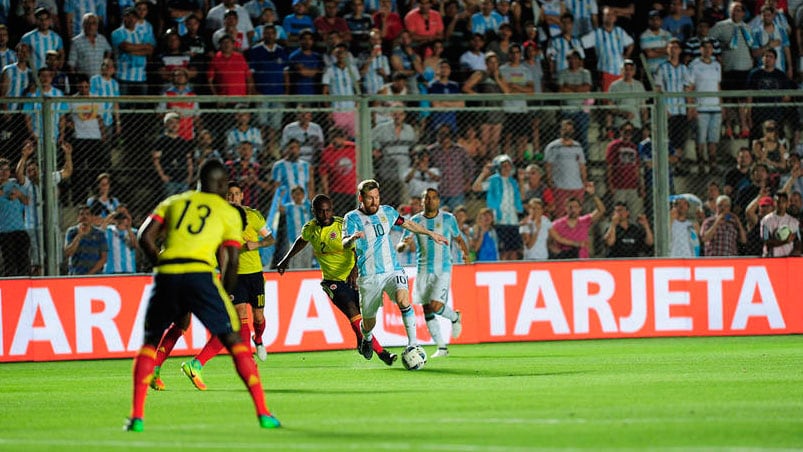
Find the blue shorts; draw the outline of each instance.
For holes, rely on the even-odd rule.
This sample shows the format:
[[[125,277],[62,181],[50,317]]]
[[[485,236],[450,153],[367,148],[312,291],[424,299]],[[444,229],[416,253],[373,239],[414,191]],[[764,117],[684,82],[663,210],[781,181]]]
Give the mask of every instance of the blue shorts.
[[[215,274],[211,273],[195,273],[173,274],[157,273],[154,277],[154,282],[145,317],[145,337],[161,336],[171,323],[178,320],[188,313],[194,314],[213,335],[218,335],[240,331],[239,319],[233,306]]]
[[[264,308],[265,304],[265,292],[264,288],[265,282],[263,273],[261,271],[255,273],[238,275],[237,284],[232,294],[232,302],[234,305],[246,303],[250,304],[253,308]]]

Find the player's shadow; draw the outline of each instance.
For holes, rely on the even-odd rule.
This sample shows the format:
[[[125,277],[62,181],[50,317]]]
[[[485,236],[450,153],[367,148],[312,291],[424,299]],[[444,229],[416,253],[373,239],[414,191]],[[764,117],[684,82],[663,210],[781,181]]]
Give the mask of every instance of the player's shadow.
[[[431,374],[452,375],[482,377],[544,377],[564,375],[582,374],[587,372],[581,371],[545,372],[538,372],[523,370],[501,370],[497,371],[491,370],[482,370],[443,368],[428,367],[420,372],[422,373]]]

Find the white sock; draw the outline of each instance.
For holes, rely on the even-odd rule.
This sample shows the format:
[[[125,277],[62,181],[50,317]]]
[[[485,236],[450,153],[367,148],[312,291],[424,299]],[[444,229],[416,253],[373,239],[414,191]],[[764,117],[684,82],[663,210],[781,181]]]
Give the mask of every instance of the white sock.
[[[452,308],[445,304],[444,303],[442,309],[438,312],[435,313],[437,314],[451,321],[451,322],[455,322],[458,318],[457,314]]]
[[[361,321],[360,324],[360,328],[362,332],[363,336],[364,341],[370,341],[372,338],[372,332],[365,329],[363,321]]]
[[[418,345],[417,341],[416,332],[416,320],[414,311],[412,305],[404,309],[401,309],[402,319],[405,326],[406,331],[408,339],[408,346],[414,346]]]
[[[439,323],[437,317],[433,314],[430,318],[426,319],[426,324],[429,332],[434,342],[437,344],[438,348],[446,348],[446,345],[442,337]]]

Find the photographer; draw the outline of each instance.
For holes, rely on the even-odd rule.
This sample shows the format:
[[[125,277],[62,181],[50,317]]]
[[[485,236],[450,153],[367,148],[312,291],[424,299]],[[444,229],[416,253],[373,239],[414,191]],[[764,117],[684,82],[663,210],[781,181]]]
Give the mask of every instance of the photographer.
[[[747,239],[747,235],[743,225],[737,216],[731,213],[731,199],[726,195],[720,195],[716,201],[716,213],[704,220],[701,229],[701,234],[705,256],[735,256],[739,255],[737,242],[745,245]]]

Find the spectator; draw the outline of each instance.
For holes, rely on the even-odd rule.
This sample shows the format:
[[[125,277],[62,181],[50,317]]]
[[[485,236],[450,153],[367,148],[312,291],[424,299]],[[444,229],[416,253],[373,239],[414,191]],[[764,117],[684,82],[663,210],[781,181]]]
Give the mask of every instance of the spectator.
[[[226,13],[233,10],[237,13],[237,30],[245,35],[247,43],[253,34],[254,28],[247,10],[244,6],[240,5],[236,0],[222,0],[222,2],[211,8],[208,12],[205,21],[205,26],[208,31],[213,31],[225,27],[225,19]]]
[[[703,19],[697,24],[697,34],[689,38],[684,44],[683,59],[686,64],[701,56],[701,48],[703,40],[708,39],[711,43],[713,47],[713,56],[717,61],[721,61],[722,55],[722,47],[719,41],[710,37],[711,23],[709,20]]]
[[[789,205],[787,209],[788,213],[796,218],[800,221],[803,214],[803,195],[801,195],[801,192],[793,192],[789,197]]]
[[[751,169],[753,162],[753,156],[748,147],[741,147],[737,153],[736,160],[737,164],[735,168],[732,168],[725,173],[723,187],[723,194],[733,197],[737,195],[738,191],[745,187],[749,186],[751,182]]]
[[[46,97],[50,98],[63,97],[64,93],[52,85],[54,74],[52,70],[46,67],[43,67],[38,70],[39,81],[40,87],[34,91],[27,93],[27,97],[43,98]],[[42,108],[42,103],[24,103],[22,109],[29,113],[25,115],[25,119],[29,135],[39,140],[46,139],[42,135],[42,124],[40,112]],[[57,140],[64,136],[63,132],[66,124],[66,116],[62,113],[66,113],[68,107],[62,103],[54,104],[54,110],[56,111],[55,122],[57,128],[55,140]]]
[[[640,46],[644,55],[647,59],[647,69],[651,75],[657,70],[658,66],[666,60],[667,54],[667,46],[672,36],[670,32],[662,28],[663,21],[660,10],[650,10],[648,17],[648,29],[642,33],[639,40]]]
[[[510,93],[511,89],[508,83],[504,79],[500,70],[498,57],[492,52],[487,52],[485,56],[486,67],[485,71],[474,71],[462,87],[463,93],[474,94],[493,94]],[[503,124],[505,120],[505,113],[497,110],[484,111],[478,119],[481,121],[480,130],[480,137],[487,151],[495,156],[500,150],[500,143]],[[501,107],[501,101],[482,101],[480,105],[486,107]]]
[[[414,48],[411,34],[406,30],[401,32],[398,43],[393,49],[390,60],[391,69],[396,73],[404,74],[407,78],[407,89],[410,94],[419,94],[417,77],[423,73],[423,67],[422,60]]]
[[[554,210],[554,198],[553,191],[546,184],[543,179],[543,171],[539,165],[533,163],[528,165],[524,170],[519,169],[518,173],[519,185],[521,192],[521,200],[530,200],[537,197],[541,202],[543,212],[551,218]]]
[[[530,73],[533,80],[533,87],[534,93],[540,93],[544,92],[544,85],[543,56],[540,49],[534,41],[527,41],[523,43],[524,59],[522,63]],[[541,154],[540,130],[542,117],[546,116],[546,112],[533,109],[527,114],[530,118],[530,127],[532,130],[532,154]],[[543,104],[541,101],[531,101],[526,105],[538,107]]]
[[[568,68],[558,73],[557,82],[559,92],[574,93],[586,93],[591,91],[592,80],[590,71],[583,67],[583,61],[580,52],[574,51],[570,51],[567,57],[569,64]],[[589,112],[583,109],[584,100],[567,100],[562,103],[567,107],[562,109],[561,115],[564,121],[571,121],[574,134],[574,128],[576,127],[579,137],[581,148],[585,155],[588,151],[588,133],[590,122],[590,117]]]
[[[519,221],[518,215],[524,211],[512,159],[506,153],[494,158],[493,162],[485,166],[472,185],[472,189],[476,192],[486,191],[486,205],[493,210],[498,240],[500,260],[517,260],[521,258],[522,243],[518,228]]]
[[[560,0],[539,0],[541,16],[547,29],[548,39],[554,39],[561,35],[562,31],[561,22],[563,15],[568,13],[565,3]],[[527,27],[529,23],[525,23],[525,27]],[[568,17],[572,17],[570,12]]]
[[[171,99],[160,104],[160,111],[171,111],[179,114],[179,136],[188,141],[194,140],[196,127],[202,126],[200,115],[200,108],[198,102],[191,100],[197,95],[188,83],[190,76],[188,70],[183,67],[177,67],[172,71],[171,78],[171,83],[162,95]]]
[[[690,91],[693,83],[689,72],[689,68],[680,62],[681,49],[679,40],[673,38],[667,46],[668,59],[659,66],[655,74],[655,91],[669,93],[680,93]],[[665,99],[668,117],[668,124],[669,142],[674,154],[682,156],[687,137],[688,125],[688,118],[696,117],[696,109],[692,106],[686,106],[692,102],[683,97],[671,97]]]
[[[109,57],[102,62],[99,76],[95,75],[90,78],[90,95],[98,97],[120,97],[120,87],[118,82],[114,77],[116,69],[114,61]],[[122,131],[122,124],[120,120],[119,108],[119,104],[115,102],[105,102],[101,104],[101,115],[103,119],[103,123],[107,134],[114,133],[119,136]]]
[[[284,17],[282,25],[288,37],[288,47],[293,49],[297,48],[299,44],[303,43],[304,33],[309,32],[311,38],[315,31],[315,27],[313,19],[307,12],[307,4],[302,0],[293,0],[293,13]]]
[[[263,42],[265,26],[272,26],[276,32],[276,42],[285,47],[287,43],[287,35],[283,27],[277,22],[276,17],[275,9],[268,7],[263,9],[259,21],[254,23],[255,27],[254,34],[251,41],[252,46],[259,43]]]
[[[151,23],[147,20],[150,10],[150,6],[153,4],[148,0],[134,0],[134,6],[137,16],[136,31],[142,35],[156,36],[157,34],[154,30],[154,28]],[[158,21],[157,26],[161,26],[161,17],[156,16],[152,18]],[[159,28],[160,32],[161,34],[161,28]]]
[[[490,40],[486,50],[494,52],[498,57],[500,65],[508,64],[510,58],[509,54],[511,45],[516,44],[512,41],[513,31],[510,23],[504,23],[500,25],[498,34],[495,39]],[[520,45],[518,50],[521,50]]]
[[[574,37],[579,37],[584,36],[599,26],[598,21],[598,2],[594,0],[565,0],[566,10],[571,12],[573,16],[573,20],[575,25],[573,29]]]
[[[275,11],[276,7],[273,1],[269,0],[248,0],[243,6],[246,10],[253,25],[258,24],[263,14],[266,9],[270,9],[271,11]],[[263,22],[264,24],[269,22]],[[273,23],[272,21],[268,23]]]
[[[453,211],[460,235],[465,243],[470,245],[469,238],[471,233],[470,228],[466,222],[468,217],[467,208],[463,205],[458,205]],[[465,262],[465,258],[462,249],[459,245],[456,240],[452,240],[451,247],[452,257],[455,262]]]
[[[220,152],[216,147],[214,137],[209,129],[201,129],[198,133],[196,137],[197,146],[194,155],[195,167],[200,168],[205,161],[211,159],[220,161],[221,163],[225,163],[225,160]]]
[[[30,259],[31,264],[30,276],[41,276],[44,259],[44,241],[42,216],[43,200],[40,177],[40,169],[36,160],[32,158],[36,150],[34,141],[28,140],[23,145],[20,159],[17,164],[15,173],[16,179],[24,194],[30,200],[24,207],[24,214],[25,229],[29,236],[30,248]],[[66,141],[62,141],[61,146],[64,156],[64,163],[61,170],[52,172],[52,182],[57,184],[70,178],[73,170],[72,157],[72,146]]]
[[[314,166],[317,165],[325,141],[323,131],[320,125],[312,121],[312,112],[307,109],[302,105],[297,106],[298,113],[297,120],[285,126],[282,132],[281,147],[284,148],[292,138],[300,143],[301,149],[300,160],[304,161]]]
[[[761,9],[761,22],[752,29],[754,40],[759,47],[766,49],[771,48],[775,50],[777,58],[776,63],[776,67],[781,71],[785,73],[787,78],[793,79],[793,65],[790,47],[791,43],[787,31],[784,27],[776,25],[775,19],[778,14],[776,9],[772,5],[765,4]],[[757,66],[761,67],[761,61]]]
[[[110,195],[111,189],[111,176],[107,173],[100,173],[96,179],[96,193],[88,198],[85,204],[91,208],[98,209],[99,217],[104,219],[116,212],[121,204],[118,198]]]
[[[242,142],[246,141],[252,144],[252,149],[259,151],[263,146],[263,140],[262,135],[259,129],[252,126],[251,121],[252,117],[250,111],[245,110],[246,106],[242,104],[238,104],[238,110],[235,114],[235,127],[227,133],[226,142],[226,149],[229,156],[235,155],[238,148]],[[253,204],[246,203],[245,205],[251,206]]]
[[[0,251],[3,257],[2,270],[2,276],[24,276],[30,274],[30,239],[25,227],[24,210],[31,201],[25,193],[24,189],[18,184],[17,180],[11,177],[11,163],[8,159],[0,158]]]
[[[581,200],[587,180],[586,161],[584,151],[578,142],[573,139],[574,133],[574,126],[572,120],[565,119],[560,122],[560,137],[547,145],[544,154],[544,162],[546,173],[546,185],[553,190],[555,198],[555,206],[554,215],[558,217],[564,215],[566,202],[571,197]]]
[[[195,14],[191,14],[185,19],[186,33],[181,36],[181,49],[190,56],[190,63],[197,71],[197,75],[190,80],[190,84],[198,94],[209,94],[211,91],[207,83],[207,71],[209,63],[215,53],[211,44],[201,30],[201,20]]]
[[[114,31],[111,36],[112,44],[119,67],[118,79],[120,83],[120,91],[122,95],[145,95],[148,89],[146,68],[148,58],[152,55],[156,44],[155,37],[151,34],[141,34],[137,29],[137,11],[130,7],[123,12],[123,25]]]
[[[766,192],[767,197],[772,195],[772,188],[769,179],[769,171],[767,165],[763,163],[755,163],[751,168],[751,182],[748,186],[743,187],[736,192],[736,201],[733,210],[738,214],[744,211],[749,202],[755,198],[759,193]]]
[[[483,51],[485,44],[485,39],[483,34],[474,34],[470,42],[470,48],[460,56],[460,67],[462,72],[469,75],[477,71],[482,71],[486,70],[485,55]]]
[[[35,15],[37,23],[37,28],[23,35],[19,42],[26,44],[31,52],[33,60],[32,68],[37,70],[45,66],[45,62],[47,51],[52,50],[63,52],[63,43],[62,39],[57,32],[51,29],[53,22],[51,12],[47,9],[39,6],[35,11]]]
[[[354,142],[348,140],[344,130],[334,127],[329,132],[330,144],[322,152],[318,169],[321,182],[321,192],[328,195],[331,199],[335,215],[342,216],[355,208],[357,196],[356,146]]]
[[[325,50],[322,54],[324,65],[324,70],[336,64],[337,60],[335,53],[336,49],[340,46],[345,45],[346,51],[346,60],[348,64],[356,67],[356,59],[348,49],[348,44],[343,38],[342,33],[333,29],[326,34]],[[322,43],[317,43],[320,48]]]
[[[247,51],[250,47],[251,37],[252,33],[248,34],[238,26],[239,15],[236,10],[230,9],[225,12],[223,16],[223,26],[215,31],[212,36],[212,44],[216,49],[220,49],[220,41],[223,36],[229,36],[233,39],[234,45],[234,50],[241,53]]]
[[[703,214],[706,217],[713,215],[716,211],[717,200],[722,194],[718,184],[715,180],[711,180],[707,186],[707,190],[705,199],[702,204]]]
[[[324,10],[324,14],[316,18],[313,23],[316,31],[320,36],[327,36],[330,32],[335,31],[339,33],[346,43],[351,43],[351,38],[350,31],[347,23],[343,18],[338,16],[338,0],[323,0]]]
[[[669,5],[669,12],[663,21],[662,28],[670,32],[673,37],[678,39],[682,42],[692,36],[694,32],[694,24],[691,18],[686,13],[684,9],[684,0],[670,0]]]
[[[626,203],[621,201],[617,201],[614,206],[614,212],[611,219],[611,222],[604,236],[605,243],[608,248],[607,257],[638,257],[646,255],[654,242],[653,234],[647,217],[643,214],[639,214],[637,220],[637,224],[630,222],[630,212]]]
[[[551,238],[555,245],[556,251],[551,258],[556,259],[590,258],[590,228],[603,217],[605,212],[605,207],[601,200],[595,193],[595,187],[593,182],[588,182],[585,186],[584,190],[593,200],[595,204],[595,210],[588,214],[582,216],[580,200],[575,197],[570,197],[566,202],[566,215],[555,220],[549,233]]]
[[[18,61],[16,52],[8,47],[9,41],[9,32],[8,28],[4,23],[0,23],[0,69],[10,64],[12,64]]]
[[[193,155],[190,142],[184,139],[178,134],[180,122],[180,117],[177,113],[169,112],[164,116],[164,133],[154,141],[151,155],[154,168],[158,177],[164,184],[164,196],[169,196],[187,191],[194,176]]]
[[[467,50],[471,35],[470,28],[470,17],[471,13],[469,9],[462,8],[457,0],[447,0],[444,5],[442,19],[445,26],[444,35],[444,48],[445,56],[450,62],[455,63],[459,61],[461,55]]]
[[[374,127],[371,133],[373,150],[380,152],[390,159],[395,165],[399,179],[403,177],[411,170],[411,149],[418,141],[418,136],[414,128],[405,122],[406,116],[405,110],[397,107],[391,111],[392,122],[381,123]],[[392,191],[387,182],[380,181],[383,185],[383,193],[386,195]]]
[[[755,91],[778,90],[788,90],[797,89],[796,85],[788,78],[784,72],[776,68],[777,52],[772,48],[767,48],[763,53],[762,60],[764,65],[749,72],[746,85],[747,89]],[[782,124],[786,110],[780,108],[782,104],[790,101],[790,96],[764,96],[756,95],[747,98],[748,108],[750,112],[750,119],[753,125],[763,124],[766,120],[774,120],[776,124]],[[758,103],[775,104],[771,106],[757,107],[750,107],[755,96]],[[752,131],[751,138],[757,138],[760,132],[759,128],[755,127]]]
[[[29,46],[23,43],[17,43],[16,50],[18,61],[7,65],[2,68],[2,79],[0,82],[0,95],[5,98],[26,97],[28,87],[33,77],[31,69],[28,64],[29,56]],[[0,106],[0,109],[14,111],[22,109],[21,105],[16,103],[11,102]],[[12,117],[22,120],[18,114]]]
[[[381,148],[372,148],[373,164],[373,169],[375,176],[375,180],[382,184],[383,189],[382,198],[383,204],[399,208],[406,188],[395,160],[384,153]]]
[[[775,211],[768,214],[761,219],[760,224],[762,242],[764,242],[763,257],[783,257],[792,255],[796,255],[800,253],[800,242],[799,221],[794,217],[786,212],[789,201],[788,196],[785,192],[778,192],[775,197]],[[788,227],[792,231],[787,239],[783,240],[776,235],[779,229],[784,226]]]
[[[721,20],[715,23],[710,32],[710,37],[718,41],[723,48],[722,61],[722,90],[742,90],[747,89],[747,75],[753,67],[753,51],[758,48],[753,37],[744,21],[745,11],[743,4],[738,1],[732,1],[729,6],[730,18]],[[746,110],[740,105],[738,112],[741,138],[748,138],[751,133]],[[730,131],[729,136],[733,136],[730,118],[729,118],[726,110],[723,114],[726,131]],[[744,99],[737,99],[741,103]]]
[[[313,50],[313,32],[307,29],[302,31],[299,37],[300,47],[289,54],[289,58],[288,70],[290,77],[291,94],[299,94],[312,95],[321,93],[321,88],[317,78],[322,74],[324,66],[322,56]]]
[[[83,14],[82,25],[83,32],[72,38],[71,42],[68,62],[68,66],[76,73],[83,73],[91,77],[95,76],[100,74],[103,61],[111,56],[112,52],[112,48],[105,36],[98,34],[100,18],[96,15],[92,13]]]
[[[113,213],[105,229],[107,244],[107,256],[104,273],[109,274],[133,273],[137,272],[136,256],[138,249],[138,242],[136,237],[138,232],[136,228],[132,227],[132,219],[124,205],[120,210]]]
[[[297,140],[291,139],[284,148],[283,158],[277,161],[273,164],[271,178],[276,187],[277,192],[283,192],[282,203],[290,202],[291,189],[294,187],[308,187],[307,192],[313,193],[315,184],[313,169],[309,163],[299,159],[300,153],[300,144]]]
[[[225,35],[220,38],[220,49],[211,60],[207,73],[207,79],[213,94],[219,96],[240,96],[249,94],[253,92],[253,77],[244,56],[239,52],[235,52],[235,46],[233,37]]]
[[[700,234],[705,247],[705,256],[735,256],[739,254],[738,247],[738,243],[745,244],[747,240],[746,232],[738,216],[731,213],[731,199],[726,195],[722,195],[717,199],[716,214],[706,218],[701,227]]]
[[[323,95],[342,96],[354,96],[360,94],[360,75],[358,69],[347,62],[349,55],[346,44],[339,44],[335,51],[337,63],[328,67],[324,73],[322,81]],[[335,126],[346,130],[349,136],[356,136],[355,101],[349,100],[345,101],[336,101],[331,103],[332,110],[332,122]]]
[[[277,29],[273,23],[262,25],[263,34],[262,41],[256,44],[249,50],[247,57],[253,76],[256,93],[264,96],[285,95],[290,94],[290,84],[288,71],[288,55],[285,49],[277,43]],[[268,143],[275,143],[278,134],[282,127],[283,114],[281,110],[283,104],[276,102],[267,101],[261,103],[258,115],[258,122],[265,130]]]
[[[474,161],[476,165],[484,166],[490,156],[484,144],[477,135],[477,130],[473,127],[464,127],[464,131],[463,135],[459,137],[457,144],[465,149],[470,158]]]
[[[452,129],[446,124],[442,124],[439,128],[437,134],[437,142],[429,147],[429,154],[434,166],[441,169],[442,176],[439,182],[439,189],[442,206],[453,209],[465,203],[465,193],[469,192],[475,171],[475,165],[465,149],[454,141]]]
[[[437,190],[441,179],[441,170],[430,165],[430,154],[429,150],[422,146],[416,151],[414,151],[414,158],[412,166],[406,175],[404,179],[407,186],[407,191],[411,197],[423,193],[430,188]]]
[[[700,230],[698,224],[695,220],[688,218],[690,203],[685,197],[679,196],[674,199],[672,208],[670,212],[670,257],[683,258],[692,258],[701,255],[700,248]]]
[[[524,219],[519,227],[519,232],[522,238],[523,248],[523,260],[535,260],[540,261],[549,259],[549,251],[548,246],[549,232],[552,227],[552,223],[547,214],[546,216],[543,201],[539,198],[535,197],[528,200],[527,204],[528,216]]]
[[[698,161],[702,159],[703,155],[707,155],[708,166],[712,172],[718,172],[716,155],[721,133],[722,116],[719,97],[701,97],[696,99]],[[705,37],[701,43],[700,51],[701,56],[695,59],[689,64],[690,90],[701,92],[719,92],[722,73],[720,64],[713,56],[713,41]]]
[[[620,138],[609,143],[606,150],[606,180],[608,190],[612,192],[614,202],[620,202],[625,204],[629,213],[631,209],[637,216],[643,213],[645,190],[644,181],[641,175],[641,164],[637,146],[632,140],[635,130],[632,124],[626,122],[620,130]]]
[[[351,12],[347,14],[343,17],[347,24],[349,31],[351,47],[351,51],[357,54],[365,52],[370,52],[374,43],[370,41],[369,34],[373,28],[373,20],[371,16],[365,13],[365,6],[363,0],[352,0],[351,5]],[[377,29],[377,44],[381,45],[381,34]]]
[[[471,32],[475,34],[482,34],[486,36],[498,34],[500,25],[503,23],[507,22],[507,19],[497,12],[494,7],[494,0],[482,0],[480,4],[480,11],[475,13],[471,17]]]
[[[471,261],[482,262],[494,262],[499,260],[498,241],[497,233],[494,227],[494,214],[492,209],[485,207],[480,209],[476,217],[475,224],[471,231],[470,238],[470,250],[475,253],[476,258]]]
[[[582,42],[573,34],[574,30],[574,19],[571,13],[567,12],[562,14],[560,18],[561,32],[559,36],[550,39],[547,54],[549,61],[550,73],[554,78],[558,73],[569,68],[568,57],[570,52],[574,51],[578,52],[581,60],[585,59],[585,55]]]
[[[514,156],[514,161],[520,164],[524,163],[530,131],[528,127],[531,121],[531,117],[527,107],[527,100],[507,100],[503,102],[505,109],[505,121],[503,134],[505,138],[504,151]],[[534,82],[530,69],[521,63],[522,51],[521,45],[514,43],[509,47],[510,61],[499,69],[502,78],[506,83],[513,97],[535,93]]]
[[[774,202],[772,197],[759,194],[747,207],[745,211],[746,224],[747,228],[747,242],[741,249],[741,254],[747,256],[762,256],[764,246],[761,233],[761,220],[767,215],[773,212],[774,208]]]
[[[616,24],[616,14],[610,7],[603,8],[602,26],[583,36],[582,43],[585,48],[595,48],[597,53],[597,69],[600,73],[601,80],[600,84],[603,92],[607,92],[612,82],[621,77],[621,71],[624,59],[629,58],[633,50],[634,40],[629,34]]]
[[[369,32],[368,40],[370,45],[370,49],[365,51],[359,56],[360,68],[360,77],[363,83],[363,89],[366,94],[372,95],[378,92],[390,75],[390,64],[388,58],[382,53],[381,36],[379,30],[374,29]],[[361,2],[358,0],[354,3],[356,4]]]
[[[392,43],[394,43],[404,29],[404,25],[402,19],[392,6],[391,0],[380,0],[378,9],[373,15],[373,20],[374,28],[379,29],[385,48],[389,48]]]
[[[801,168],[801,158],[799,154],[795,153],[790,153],[786,161],[789,173],[782,176],[780,182],[780,188],[779,192],[784,192],[790,197],[795,192],[803,193],[803,171]]]
[[[310,202],[304,190],[301,186],[296,186],[291,189],[291,201],[282,204],[281,211],[284,218],[285,228],[285,235],[287,239],[286,247],[291,247],[296,237],[299,237],[303,226],[308,222],[312,220],[311,207]],[[308,269],[312,268],[312,258],[313,256],[312,247],[305,247],[299,252],[290,261],[289,269]]]
[[[763,134],[760,138],[753,141],[753,155],[757,163],[765,164],[768,168],[770,175],[776,182],[781,172],[786,172],[786,158],[789,154],[787,141],[780,137],[780,130],[777,122],[771,119],[762,122],[761,126]]]
[[[107,147],[107,143],[103,119],[100,113],[101,104],[96,102],[89,102],[89,81],[83,73],[76,78],[78,92],[75,97],[87,98],[87,102],[69,103],[70,113],[67,117],[67,127],[73,130],[69,137],[73,147],[74,174],[71,186],[73,197],[77,200],[85,199],[90,186],[100,172],[111,167],[111,150]]]
[[[645,100],[634,97],[628,97],[612,101],[614,108],[611,112],[613,117],[613,121],[612,126],[618,130],[626,123],[630,122],[636,131],[640,131],[643,123],[647,121],[648,115],[648,111],[645,107]],[[645,89],[643,83],[635,78],[636,68],[634,61],[626,58],[623,63],[622,78],[613,82],[609,89],[609,93],[622,93],[637,94],[644,93]]]
[[[226,166],[229,171],[229,180],[237,182],[241,187],[243,198],[242,204],[256,208],[262,203],[264,193],[271,189],[271,184],[263,180],[261,166],[254,155],[254,151],[252,143],[248,141],[242,141],[237,149],[237,158],[226,161]]]
[[[428,45],[436,40],[442,40],[444,37],[444,24],[441,16],[439,12],[432,9],[432,0],[418,0],[418,7],[413,9],[407,13],[404,19],[405,28],[410,32],[412,40],[416,44]]]
[[[70,78],[63,69],[63,61],[61,53],[55,50],[49,50],[46,55],[46,62],[45,66],[53,72],[53,78],[52,85],[66,95],[72,95],[74,92],[73,88],[71,84]]]
[[[78,211],[78,224],[67,229],[65,237],[64,255],[68,258],[68,275],[89,275],[102,273],[107,260],[108,248],[105,233],[92,224],[93,216],[88,206],[79,206]]]

